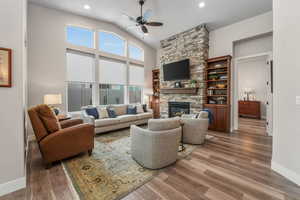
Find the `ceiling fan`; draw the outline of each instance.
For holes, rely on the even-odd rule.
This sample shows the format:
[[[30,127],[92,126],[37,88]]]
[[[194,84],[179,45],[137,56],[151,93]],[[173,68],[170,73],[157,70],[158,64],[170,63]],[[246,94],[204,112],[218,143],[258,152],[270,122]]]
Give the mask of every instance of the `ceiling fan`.
[[[139,2],[141,9],[141,14],[140,16],[136,18],[125,14],[124,15],[128,17],[129,20],[135,23],[135,27],[140,27],[143,33],[146,34],[149,32],[147,26],[154,26],[158,27],[159,26],[163,26],[163,23],[159,22],[156,22],[148,21],[152,14],[152,10],[147,10],[143,15],[143,7],[146,1],[147,0],[139,0]]]

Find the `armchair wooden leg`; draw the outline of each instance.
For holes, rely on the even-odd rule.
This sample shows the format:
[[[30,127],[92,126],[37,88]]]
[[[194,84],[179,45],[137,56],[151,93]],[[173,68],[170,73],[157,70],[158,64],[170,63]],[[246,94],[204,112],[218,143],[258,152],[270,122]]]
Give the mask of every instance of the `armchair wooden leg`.
[[[50,169],[52,167],[52,163],[46,163],[45,165],[45,169]]]
[[[93,149],[89,150],[88,151],[88,155],[91,156],[93,151]]]

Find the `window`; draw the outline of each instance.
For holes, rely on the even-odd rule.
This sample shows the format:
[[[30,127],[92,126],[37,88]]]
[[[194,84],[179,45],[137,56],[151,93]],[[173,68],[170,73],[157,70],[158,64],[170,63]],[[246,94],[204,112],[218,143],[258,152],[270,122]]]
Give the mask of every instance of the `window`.
[[[124,85],[119,85],[103,84],[99,84],[100,104],[100,105],[119,104],[123,104],[125,103],[124,98],[125,93],[124,90]]]
[[[130,104],[135,103],[142,103],[142,87],[138,86],[129,86],[128,88],[129,92],[128,97],[129,95],[129,102]]]
[[[82,46],[90,48],[94,48],[94,32],[91,30],[79,27],[69,26],[67,28],[67,42],[68,42],[74,45]]]
[[[80,111],[82,106],[91,105],[92,103],[92,89],[95,78],[94,79],[95,67],[95,61],[94,56],[87,54],[80,53],[72,51],[68,51],[66,56],[67,58],[67,82],[68,88],[67,86],[68,94],[68,112]]]
[[[100,58],[99,63],[99,89],[100,105],[117,104],[124,104],[125,102],[125,96],[124,98],[125,93],[125,89],[124,89],[127,82],[127,69],[126,64],[118,61],[105,59],[104,58]]]
[[[82,106],[92,105],[92,84],[88,83],[72,82],[68,82],[68,111],[71,112],[80,111]]]
[[[125,51],[125,40],[124,40],[115,34],[106,32],[99,32],[99,48],[101,51],[117,55],[121,56],[125,56],[126,52]]]
[[[144,75],[145,77],[144,72],[144,67],[134,65],[130,65],[129,68],[129,85],[136,86],[144,86],[144,79],[145,81]]]
[[[144,61],[144,53],[143,49],[140,48],[132,44],[129,44],[128,49],[129,47],[129,57],[132,59],[143,61]]]

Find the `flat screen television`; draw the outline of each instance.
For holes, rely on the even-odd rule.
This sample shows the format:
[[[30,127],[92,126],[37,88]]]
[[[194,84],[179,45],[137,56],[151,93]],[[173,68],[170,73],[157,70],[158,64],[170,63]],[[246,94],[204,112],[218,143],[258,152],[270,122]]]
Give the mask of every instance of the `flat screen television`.
[[[164,65],[163,68],[164,81],[168,81],[185,80],[190,79],[190,63],[189,59],[185,59],[187,60],[184,60],[168,64]]]

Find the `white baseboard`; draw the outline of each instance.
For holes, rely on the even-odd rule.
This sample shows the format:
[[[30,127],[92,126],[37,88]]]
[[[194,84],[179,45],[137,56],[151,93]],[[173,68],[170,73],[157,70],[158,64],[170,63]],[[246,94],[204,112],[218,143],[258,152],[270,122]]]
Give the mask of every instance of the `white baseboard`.
[[[22,189],[26,187],[26,177],[22,177],[20,178],[6,183],[0,184],[0,196],[2,196],[18,190]]]
[[[279,164],[273,161],[272,160],[271,167],[272,169],[288,179],[296,184],[300,186],[300,175],[291,170],[286,168]]]

